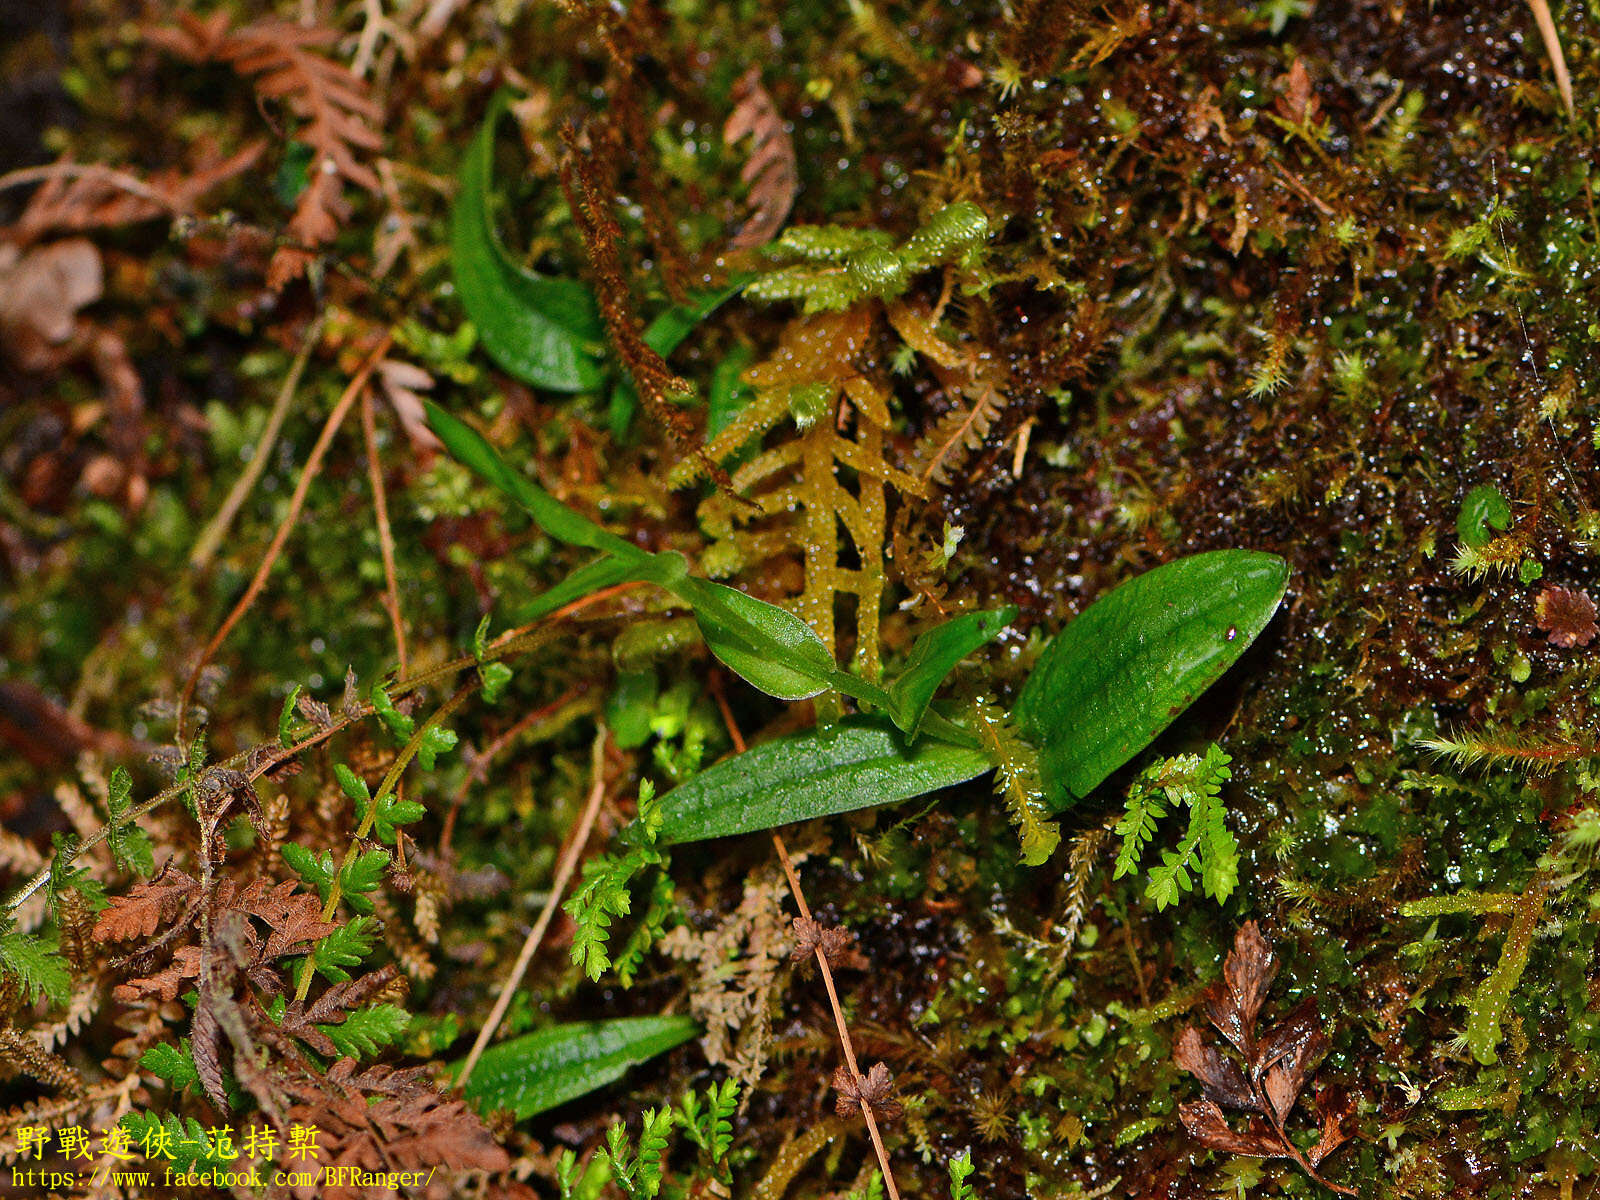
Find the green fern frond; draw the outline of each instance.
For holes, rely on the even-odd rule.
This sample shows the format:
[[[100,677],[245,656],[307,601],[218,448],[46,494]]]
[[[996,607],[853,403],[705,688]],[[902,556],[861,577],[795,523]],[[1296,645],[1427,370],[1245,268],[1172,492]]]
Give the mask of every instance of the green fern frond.
[[[42,994],[54,1004],[63,1004],[68,1000],[71,988],[71,972],[66,960],[38,938],[19,932],[9,932],[0,937],[0,967],[19,978],[25,993],[34,999]]]

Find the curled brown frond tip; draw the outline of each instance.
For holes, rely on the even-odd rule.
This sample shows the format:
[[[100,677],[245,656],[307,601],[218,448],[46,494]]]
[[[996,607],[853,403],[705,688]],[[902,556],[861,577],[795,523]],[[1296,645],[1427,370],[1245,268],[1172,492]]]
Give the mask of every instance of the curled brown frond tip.
[[[793,922],[795,946],[791,956],[794,962],[803,963],[819,951],[832,969],[863,968],[867,961],[854,947],[854,934],[842,928],[825,926],[810,917],[796,917]]]

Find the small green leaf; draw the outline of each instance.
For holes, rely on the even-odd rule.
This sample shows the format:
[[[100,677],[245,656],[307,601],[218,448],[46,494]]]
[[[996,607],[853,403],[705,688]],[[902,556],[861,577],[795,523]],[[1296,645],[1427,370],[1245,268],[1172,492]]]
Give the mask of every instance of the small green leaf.
[[[376,933],[374,919],[359,914],[317,943],[312,953],[313,967],[331,982],[347,982],[351,977],[347,968],[359,965],[371,950]]]
[[[175,1092],[199,1084],[197,1069],[193,1063],[189,1039],[183,1039],[181,1049],[168,1043],[159,1043],[148,1048],[140,1058],[141,1067],[164,1080]]]
[[[623,671],[618,674],[615,687],[605,704],[605,719],[619,748],[626,750],[636,749],[648,742],[653,735],[651,723],[659,691],[657,676],[653,669],[638,671]]]
[[[153,846],[147,834],[141,829],[126,822],[126,814],[131,805],[132,778],[125,767],[119,766],[112,771],[108,780],[107,807],[108,815],[106,840],[114,860],[125,869],[141,875],[149,875],[153,870]]]
[[[295,741],[294,731],[297,724],[295,713],[295,706],[302,689],[300,684],[295,684],[285,698],[279,714],[278,729],[280,745],[286,748],[292,746]]]
[[[376,889],[390,861],[388,852],[382,849],[374,849],[364,852],[340,871],[340,884],[346,902],[358,913],[371,913],[375,907],[366,894]]]
[[[699,628],[713,654],[735,672],[761,690],[781,699],[796,700],[811,697],[826,689],[839,671],[825,644],[804,620],[788,611],[721,584],[697,578],[687,578],[671,590],[692,606]]]
[[[998,610],[966,614],[943,623],[919,636],[913,645],[903,670],[886,688],[890,702],[887,711],[896,724],[910,736],[915,737],[923,716],[937,689],[960,661],[995,637],[1018,614],[1015,605]]]
[[[597,389],[605,374],[600,357],[605,329],[590,291],[576,279],[541,276],[511,261],[495,235],[489,211],[496,125],[507,104],[506,93],[496,94],[460,168],[456,200],[451,211],[451,266],[459,296],[488,354],[506,371],[526,383],[562,393]]]
[[[415,723],[411,717],[399,711],[394,705],[381,682],[375,682],[369,691],[369,698],[377,715],[393,736],[402,742],[410,737],[415,727]]]
[[[1014,715],[1025,736],[1038,748],[1047,796],[1058,810],[1081,798],[1152,741],[1239,657],[1271,619],[1287,587],[1287,564],[1275,554],[1226,549],[1183,558],[1134,578],[1095,602],[1049,643],[1019,696]]]
[[[66,960],[39,939],[20,932],[11,932],[0,936],[0,966],[20,979],[23,992],[32,999],[42,994],[54,1004],[64,1004],[69,997],[71,986],[71,972]]]
[[[340,1055],[355,1058],[371,1057],[380,1049],[397,1041],[410,1023],[410,1014],[396,1005],[384,1003],[372,1005],[351,1011],[343,1022],[336,1024],[318,1024],[316,1028],[332,1041]]]
[[[364,806],[370,803],[371,795],[367,784],[346,765],[341,763],[334,765],[333,770],[344,794],[357,805],[360,818],[364,819]]]
[[[157,1163],[176,1174],[187,1174],[203,1169],[238,1171],[237,1146],[233,1158],[221,1156],[198,1121],[192,1117],[181,1118],[176,1115],[132,1112],[121,1118],[120,1125],[127,1130],[136,1146],[150,1146],[152,1150],[144,1155],[149,1163]],[[155,1146],[164,1146],[167,1152],[155,1152]]]
[[[447,752],[455,747],[458,741],[458,736],[454,731],[439,725],[431,725],[424,730],[416,751],[416,757],[424,770],[433,770],[438,755]]]
[[[561,502],[506,463],[495,449],[472,427],[452,416],[432,401],[425,401],[429,426],[450,454],[506,495],[526,511],[546,534],[562,542],[609,553],[624,561],[641,562],[652,557],[649,553],[613,534]]]
[[[1512,517],[1510,505],[1503,494],[1495,486],[1485,484],[1472,488],[1463,500],[1457,523],[1457,532],[1462,543],[1476,549],[1486,546],[1493,536],[1492,530],[1503,531],[1509,527]]]
[[[621,583],[637,581],[639,576],[636,563],[605,554],[573,572],[564,580],[515,611],[516,620],[522,624],[530,624],[590,594]]]
[[[660,841],[669,844],[744,833],[915,797],[974,778],[993,768],[989,758],[976,748],[957,745],[927,734],[912,745],[885,718],[851,717],[830,728],[772,740],[713,766],[663,797]]]
[[[494,662],[481,665],[479,669],[483,682],[482,693],[485,701],[491,704],[497,704],[513,675],[512,669],[502,662]]]
[[[304,881],[318,892],[320,898],[325,902],[329,896],[335,875],[335,865],[331,851],[325,851],[320,859],[311,851],[297,843],[287,842],[282,845],[280,852],[285,861]]]
[[[686,1041],[700,1032],[698,1024],[689,1016],[674,1016],[628,1018],[558,1025],[496,1045],[483,1053],[465,1087],[465,1096],[483,1110],[509,1109],[519,1121],[614,1082],[630,1068]]]

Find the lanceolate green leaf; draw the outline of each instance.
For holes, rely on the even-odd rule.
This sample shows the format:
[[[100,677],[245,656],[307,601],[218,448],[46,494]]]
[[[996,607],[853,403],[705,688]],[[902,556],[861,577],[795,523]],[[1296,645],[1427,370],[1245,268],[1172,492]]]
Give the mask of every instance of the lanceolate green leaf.
[[[450,454],[499,489],[523,508],[548,535],[562,542],[607,552],[625,561],[642,561],[651,555],[563,504],[519,472],[510,467],[481,435],[431,401],[426,401],[428,424]]]
[[[428,420],[447,451],[521,506],[547,534],[560,541],[602,551],[602,556],[535,601],[525,620],[534,619],[601,587],[627,581],[654,582],[689,604],[712,652],[743,678],[782,700],[806,698],[832,685],[879,704],[884,698],[880,688],[839,671],[824,643],[802,619],[782,609],[721,584],[689,576],[685,559],[675,552],[650,553],[626,541],[561,503],[509,465],[475,430],[428,401]]]
[[[670,590],[693,607],[697,623],[714,655],[746,680],[767,693],[788,701],[814,696],[824,690],[839,673],[830,652],[815,632],[800,617],[725,585],[698,578],[686,578]]]
[[[940,685],[960,661],[995,637],[1018,614],[1014,605],[998,610],[966,614],[943,623],[919,636],[913,645],[903,671],[887,686],[888,712],[898,726],[914,738],[929,703]]]
[[[827,729],[775,739],[713,766],[663,797],[660,841],[670,844],[744,833],[915,797],[969,780],[993,768],[982,751],[927,734],[913,743],[883,717],[856,717]]]
[[[605,375],[601,357],[605,330],[590,291],[577,279],[541,276],[511,261],[495,236],[489,210],[495,127],[507,101],[503,93],[495,97],[459,171],[458,191],[451,215],[451,263],[457,290],[486,350],[502,368],[526,383],[556,391],[573,392],[595,389]]]
[[[1280,602],[1287,584],[1287,564],[1273,554],[1227,549],[1184,558],[1138,576],[1095,602],[1048,645],[1018,699],[1014,715],[1025,736],[1039,749],[1043,779],[1050,802],[1058,809],[1085,795],[1146,745],[1225,671],[1264,628]]]
[[[618,1080],[628,1069],[678,1045],[699,1033],[699,1025],[688,1016],[657,1016],[558,1025],[496,1045],[482,1054],[463,1092],[481,1109],[509,1109],[519,1120],[539,1113]]]

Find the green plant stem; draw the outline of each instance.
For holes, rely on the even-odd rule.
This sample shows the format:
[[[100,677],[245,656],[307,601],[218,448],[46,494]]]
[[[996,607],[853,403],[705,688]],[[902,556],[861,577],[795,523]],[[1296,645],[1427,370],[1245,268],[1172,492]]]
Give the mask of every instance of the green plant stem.
[[[390,697],[404,695],[484,662],[499,661],[526,650],[535,649],[554,639],[553,622],[547,617],[543,622],[509,631],[489,646],[482,657],[464,656],[425,671],[389,689]],[[376,714],[372,705],[362,704],[356,710],[337,719],[329,726],[290,746],[274,752],[249,771],[248,779],[253,782],[304,751],[322,743],[349,726]],[[143,816],[190,790],[193,782],[187,780],[168,787],[141,804],[128,808],[117,821],[107,823],[77,844],[68,864],[79,854],[105,841],[112,827],[120,829],[135,823]],[[4,915],[8,916],[48,882],[51,867],[48,862],[5,902]],[[254,750],[234,754],[217,766],[236,769],[246,766]]]
[[[474,679],[461,687],[424,722],[415,729],[392,763],[349,845],[338,872],[334,875],[322,916],[324,922],[331,922],[342,895],[342,875],[356,860],[359,842],[368,836],[384,801],[395,790],[403,773],[430,729],[437,727],[455,711],[467,698],[481,686],[481,681]],[[313,956],[308,954],[303,960],[296,991],[296,1002],[304,1002],[313,974]]]

